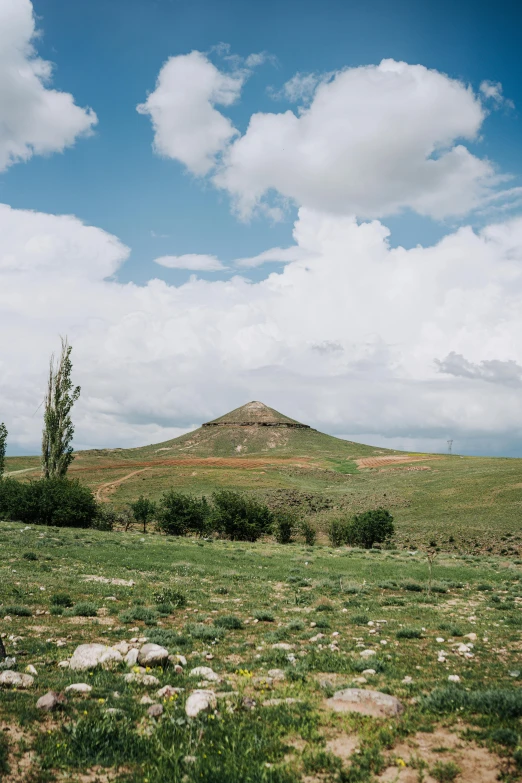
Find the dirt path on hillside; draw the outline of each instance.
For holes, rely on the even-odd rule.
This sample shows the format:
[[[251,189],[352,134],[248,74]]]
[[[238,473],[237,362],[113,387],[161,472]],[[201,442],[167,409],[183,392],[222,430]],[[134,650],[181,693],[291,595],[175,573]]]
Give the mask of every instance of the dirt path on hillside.
[[[117,480],[105,483],[98,487],[95,493],[95,497],[98,502],[102,502],[106,501],[108,497],[118,486],[134,476],[150,468],[144,468],[139,470],[136,470]]]

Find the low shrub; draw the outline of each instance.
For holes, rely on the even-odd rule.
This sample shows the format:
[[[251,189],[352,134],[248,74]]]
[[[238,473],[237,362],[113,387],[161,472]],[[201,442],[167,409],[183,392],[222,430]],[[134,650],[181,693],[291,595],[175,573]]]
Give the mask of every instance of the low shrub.
[[[400,586],[404,590],[412,592],[423,592],[423,585],[411,580],[407,580],[402,582]]]
[[[401,639],[418,639],[422,637],[422,631],[418,629],[412,628],[403,628],[398,630],[396,634],[396,638]]]
[[[64,608],[60,606],[51,606],[50,610],[50,614],[53,616],[60,616],[64,614]]]
[[[112,531],[118,518],[118,515],[116,511],[111,505],[98,503],[97,512],[92,524],[93,528],[100,531]]]
[[[119,614],[119,620],[124,623],[129,623],[137,621],[143,621],[146,625],[151,624],[155,624],[158,618],[158,612],[149,608],[141,606],[135,606]]]
[[[327,531],[328,536],[331,546],[336,547],[340,547],[348,542],[348,533],[349,521],[341,519],[332,519],[329,524]]]
[[[438,713],[450,713],[465,710],[471,713],[487,715],[495,715],[501,719],[513,719],[522,717],[522,689],[495,689],[472,691],[467,691],[457,687],[449,687],[436,689],[427,697],[421,703],[424,708],[430,711]]]
[[[164,493],[159,502],[157,509],[157,526],[159,530],[169,535],[183,536],[190,532],[196,533],[201,536],[209,532],[210,514],[210,508],[206,498],[198,498],[191,495],[171,490]]]
[[[222,638],[225,634],[225,629],[221,627],[211,626],[200,623],[188,624],[185,629],[188,635],[195,639],[206,641],[211,641]]]
[[[64,593],[56,593],[51,596],[50,601],[51,605],[66,608],[73,606],[73,600],[68,594]]]
[[[25,559],[29,561],[37,561],[38,557],[36,553],[32,552],[26,552],[21,556]]]
[[[36,480],[22,483],[12,479],[3,479],[0,485],[0,515],[27,524],[39,524],[52,526],[88,528],[92,526],[97,514],[98,506],[92,492],[77,481],[64,478],[54,478]]]
[[[0,612],[2,615],[6,615],[24,617],[31,617],[32,613],[31,609],[25,606],[17,605],[13,605],[7,606],[1,608]]]
[[[184,608],[187,604],[187,599],[184,593],[176,588],[170,587],[165,587],[160,590],[153,593],[154,600],[158,604],[170,604],[176,608]]]
[[[87,601],[83,601],[75,604],[72,608],[67,611],[67,615],[72,616],[93,617],[97,616],[97,608],[95,604],[91,602]]]
[[[365,614],[357,614],[359,615],[355,615],[351,618],[351,622],[355,625],[359,625],[363,626],[368,624],[369,620],[369,617]]]
[[[275,622],[275,617],[271,612],[262,610],[254,613],[254,618],[261,622],[271,622],[269,623]]]
[[[234,630],[238,630],[243,628],[243,623],[241,619],[234,615],[227,615],[215,618],[214,625],[227,629]]]
[[[507,728],[501,728],[491,733],[491,739],[497,743],[507,747],[516,747],[519,742],[519,736],[517,732],[511,729]]]
[[[430,773],[433,778],[439,783],[452,783],[461,772],[460,768],[452,761],[445,762],[439,761],[431,768]]]

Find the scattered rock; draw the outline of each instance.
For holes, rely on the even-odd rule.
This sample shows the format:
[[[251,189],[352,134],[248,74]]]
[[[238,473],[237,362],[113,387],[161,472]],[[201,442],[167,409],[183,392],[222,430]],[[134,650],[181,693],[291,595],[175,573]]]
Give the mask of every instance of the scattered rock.
[[[116,649],[110,648],[100,656],[99,662],[102,667],[107,669],[115,667],[119,664],[123,662],[123,658],[121,654]]]
[[[153,704],[148,708],[147,712],[150,717],[156,718],[160,717],[163,713],[164,709],[163,705],[156,703],[157,704]]]
[[[351,688],[335,692],[332,698],[326,700],[326,705],[331,709],[337,712],[356,712],[377,717],[384,717],[399,715],[403,710],[403,706],[400,701],[393,696],[376,691],[361,689]]]
[[[66,687],[65,690],[67,692],[86,693],[90,693],[93,687],[86,683],[73,683]]]
[[[366,649],[360,652],[360,656],[364,659],[368,659],[376,655],[376,651],[371,649]]]
[[[250,710],[254,709],[255,708],[257,703],[253,698],[249,697],[244,697],[242,700],[242,704],[243,708]]]
[[[45,711],[49,712],[67,703],[67,699],[63,695],[58,693],[54,691],[50,691],[43,696],[39,698],[36,704],[36,708]]]
[[[146,686],[153,686],[160,685],[160,682],[157,677],[148,674],[144,674],[140,672],[131,672],[131,673],[124,675],[125,682],[138,684]]]
[[[254,677],[251,681],[253,687],[257,690],[271,689],[273,685],[273,679],[269,677]]]
[[[65,660],[58,662],[58,666],[61,668],[65,669],[70,667],[70,661],[68,660]]]
[[[281,699],[275,698],[265,700],[262,704],[262,706],[267,707],[274,706],[278,706],[282,704],[287,704],[302,703],[302,699],[290,698]]]
[[[220,678],[211,668],[203,666],[199,666],[194,668],[190,671],[189,676],[199,677],[203,678],[209,682],[219,682]]]
[[[156,665],[161,665],[167,661],[169,655],[168,650],[158,644],[150,643],[145,643],[141,648],[138,655],[138,662],[143,665],[147,666]]]
[[[93,669],[99,665],[102,657],[109,649],[106,645],[94,643],[92,644],[83,644],[78,646],[75,650],[70,660],[70,668],[78,671]]]
[[[277,649],[286,651],[290,651],[294,649],[293,645],[286,643],[282,642],[280,643],[276,643],[272,645],[272,649]]]
[[[128,642],[124,641],[121,641],[111,646],[113,647],[110,649],[112,649],[120,653],[121,656],[126,656],[130,649],[130,646]]]
[[[176,654],[174,655],[169,655],[168,658],[169,662],[170,662],[175,665],[180,665],[184,668],[187,664],[187,661],[184,655]]]
[[[10,687],[24,689],[30,688],[34,684],[34,679],[31,675],[20,673],[10,670],[5,670],[0,673],[0,687]]]
[[[451,682],[456,683],[460,682],[460,677],[457,675],[449,675],[448,677],[448,681]]]
[[[154,703],[153,699],[149,696],[148,695],[144,695],[140,700],[140,704],[143,705],[149,705],[154,704]]]
[[[281,669],[270,669],[268,672],[268,677],[274,680],[279,681],[285,680],[286,676],[284,671]]]
[[[136,665],[138,658],[139,651],[135,648],[129,650],[129,652],[125,655],[124,660],[128,667],[132,667]]]
[[[31,664],[27,666],[25,670],[28,674],[36,676],[38,673],[36,669],[33,665],[31,665]]]
[[[362,671],[363,676],[371,676],[376,675],[376,670],[374,669],[369,668]]]
[[[185,705],[185,711],[188,717],[194,718],[201,712],[211,709],[215,709],[217,702],[214,692],[209,690],[194,690],[189,696]]]

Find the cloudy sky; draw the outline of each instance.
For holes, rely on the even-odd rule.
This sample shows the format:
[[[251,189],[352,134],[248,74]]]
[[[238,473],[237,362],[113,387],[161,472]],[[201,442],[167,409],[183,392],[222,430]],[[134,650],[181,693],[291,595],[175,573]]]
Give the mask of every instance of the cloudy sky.
[[[331,434],[401,448],[445,451],[450,437],[459,453],[522,456],[522,91],[519,37],[522,10],[517,2],[382,0],[267,0],[258,4],[229,0],[0,0],[0,417],[10,430],[9,454],[38,452],[47,360],[65,334],[73,345],[74,379],[83,389],[75,414],[77,447],[141,445],[174,437],[249,400],[258,399]]]

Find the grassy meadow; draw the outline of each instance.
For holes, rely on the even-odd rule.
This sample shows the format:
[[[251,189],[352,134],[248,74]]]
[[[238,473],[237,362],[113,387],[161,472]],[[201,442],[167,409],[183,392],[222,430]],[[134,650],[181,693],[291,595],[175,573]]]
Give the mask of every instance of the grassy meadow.
[[[434,561],[431,581],[425,555],[405,550],[362,550],[264,542],[250,544],[168,537],[152,534],[45,528],[4,522],[0,525],[0,627],[8,656],[16,656],[16,671],[35,668],[34,685],[26,690],[0,688],[0,779],[5,782],[43,783],[48,781],[142,783],[298,783],[385,781],[391,783],[487,783],[519,780],[522,769],[522,672],[521,647],[522,565],[515,557],[440,553]],[[187,658],[181,672],[170,665],[149,670],[160,681],[154,686],[125,682],[126,664],[80,673],[59,666],[79,644],[97,642],[107,644],[145,638]],[[334,711],[329,700],[337,690],[351,687],[371,689],[398,697],[405,710],[394,716]],[[183,705],[202,677],[189,674],[197,666],[209,666],[221,680],[204,686],[218,693],[215,709],[188,719]],[[37,699],[51,689],[62,694],[71,683],[86,683],[93,689],[87,694],[66,693],[67,701],[49,714],[35,708]],[[438,487],[456,459],[440,461]],[[164,684],[179,689],[163,699],[156,694]],[[158,718],[147,714],[151,701],[164,707]],[[459,476],[463,484],[479,480],[481,472]],[[355,474],[340,478],[371,483],[372,478]],[[401,491],[416,492],[406,473]]]

